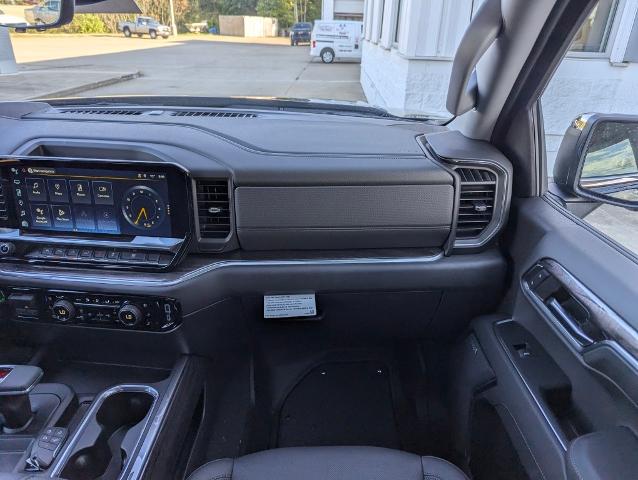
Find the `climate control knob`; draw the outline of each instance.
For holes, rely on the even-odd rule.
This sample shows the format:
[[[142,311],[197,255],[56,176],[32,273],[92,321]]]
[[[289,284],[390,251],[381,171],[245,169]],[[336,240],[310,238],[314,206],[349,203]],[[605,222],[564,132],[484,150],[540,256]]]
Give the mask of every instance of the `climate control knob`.
[[[74,319],[76,314],[76,309],[73,303],[67,300],[62,299],[56,301],[52,306],[52,310],[53,318],[58,321],[63,322],[68,322]]]
[[[119,309],[118,314],[118,320],[124,325],[130,327],[136,326],[139,322],[140,323],[143,317],[143,313],[141,309],[137,306],[133,304],[126,304]]]

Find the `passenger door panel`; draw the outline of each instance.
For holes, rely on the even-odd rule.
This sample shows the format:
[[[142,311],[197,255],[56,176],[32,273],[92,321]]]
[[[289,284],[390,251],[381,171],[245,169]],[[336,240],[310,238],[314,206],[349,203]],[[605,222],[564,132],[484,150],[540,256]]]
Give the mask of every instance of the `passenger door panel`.
[[[512,423],[508,431],[528,478],[565,478],[579,470],[583,480],[599,478],[600,471],[621,472],[628,461],[618,456],[607,465],[601,465],[601,457],[593,454],[588,442],[596,443],[598,438],[635,438],[638,428],[638,364],[636,355],[638,314],[635,303],[638,293],[638,265],[621,250],[547,198],[534,198],[516,201],[512,206],[513,222],[507,237],[513,268],[512,285],[505,305],[512,314],[482,318],[475,321],[473,329],[480,346],[495,372],[496,386],[476,396],[499,408],[502,423]],[[496,473],[495,478],[507,478]]]

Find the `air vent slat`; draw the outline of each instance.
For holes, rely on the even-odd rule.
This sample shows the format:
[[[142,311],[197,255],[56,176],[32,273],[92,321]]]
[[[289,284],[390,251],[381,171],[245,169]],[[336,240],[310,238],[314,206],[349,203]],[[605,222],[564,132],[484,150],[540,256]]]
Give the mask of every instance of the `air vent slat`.
[[[71,109],[59,109],[60,113],[70,114],[89,115],[116,115],[133,116],[142,115],[144,112],[144,110],[127,109],[107,109],[85,108],[73,108]]]
[[[196,183],[196,191],[197,207],[199,223],[199,232],[201,238],[224,238],[230,233],[231,223],[231,217],[228,181],[224,179],[213,180],[198,180]]]
[[[6,200],[4,193],[4,186],[1,182],[0,185],[0,221],[5,222],[9,220],[9,212]]]
[[[227,118],[256,118],[258,114],[243,112],[231,112],[221,111],[203,110],[199,111],[189,110],[185,110],[183,111],[175,111],[171,113],[171,116],[184,117],[204,117]]]
[[[478,238],[492,221],[495,201],[497,178],[494,173],[486,169],[464,167],[455,169],[460,178],[460,199],[456,233],[457,238],[462,239]]]

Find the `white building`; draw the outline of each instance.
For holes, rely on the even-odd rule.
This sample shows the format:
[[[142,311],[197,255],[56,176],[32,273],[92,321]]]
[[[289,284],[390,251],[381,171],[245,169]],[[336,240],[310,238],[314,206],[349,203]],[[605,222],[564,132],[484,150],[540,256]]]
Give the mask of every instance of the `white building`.
[[[360,21],[363,19],[364,5],[365,0],[322,0],[322,20],[349,20]]]
[[[459,42],[481,0],[366,0],[364,14],[364,34],[361,82],[369,102],[400,113],[448,117],[445,107],[446,95],[453,57]],[[580,113],[596,111],[638,114],[638,25],[635,29],[638,0],[600,0],[599,5],[579,32],[570,52],[562,63],[542,99],[549,162],[551,162],[570,121]]]

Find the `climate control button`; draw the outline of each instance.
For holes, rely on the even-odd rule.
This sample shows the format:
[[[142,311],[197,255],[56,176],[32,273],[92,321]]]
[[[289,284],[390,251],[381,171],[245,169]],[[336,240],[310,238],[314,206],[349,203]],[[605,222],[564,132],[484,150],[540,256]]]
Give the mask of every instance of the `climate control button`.
[[[143,313],[141,309],[137,306],[133,304],[126,304],[119,309],[118,314],[118,320],[124,325],[130,327],[136,326],[143,318]]]
[[[74,319],[76,314],[76,309],[73,303],[67,300],[58,300],[53,304],[52,309],[53,318],[58,321],[63,322],[68,322]]]

